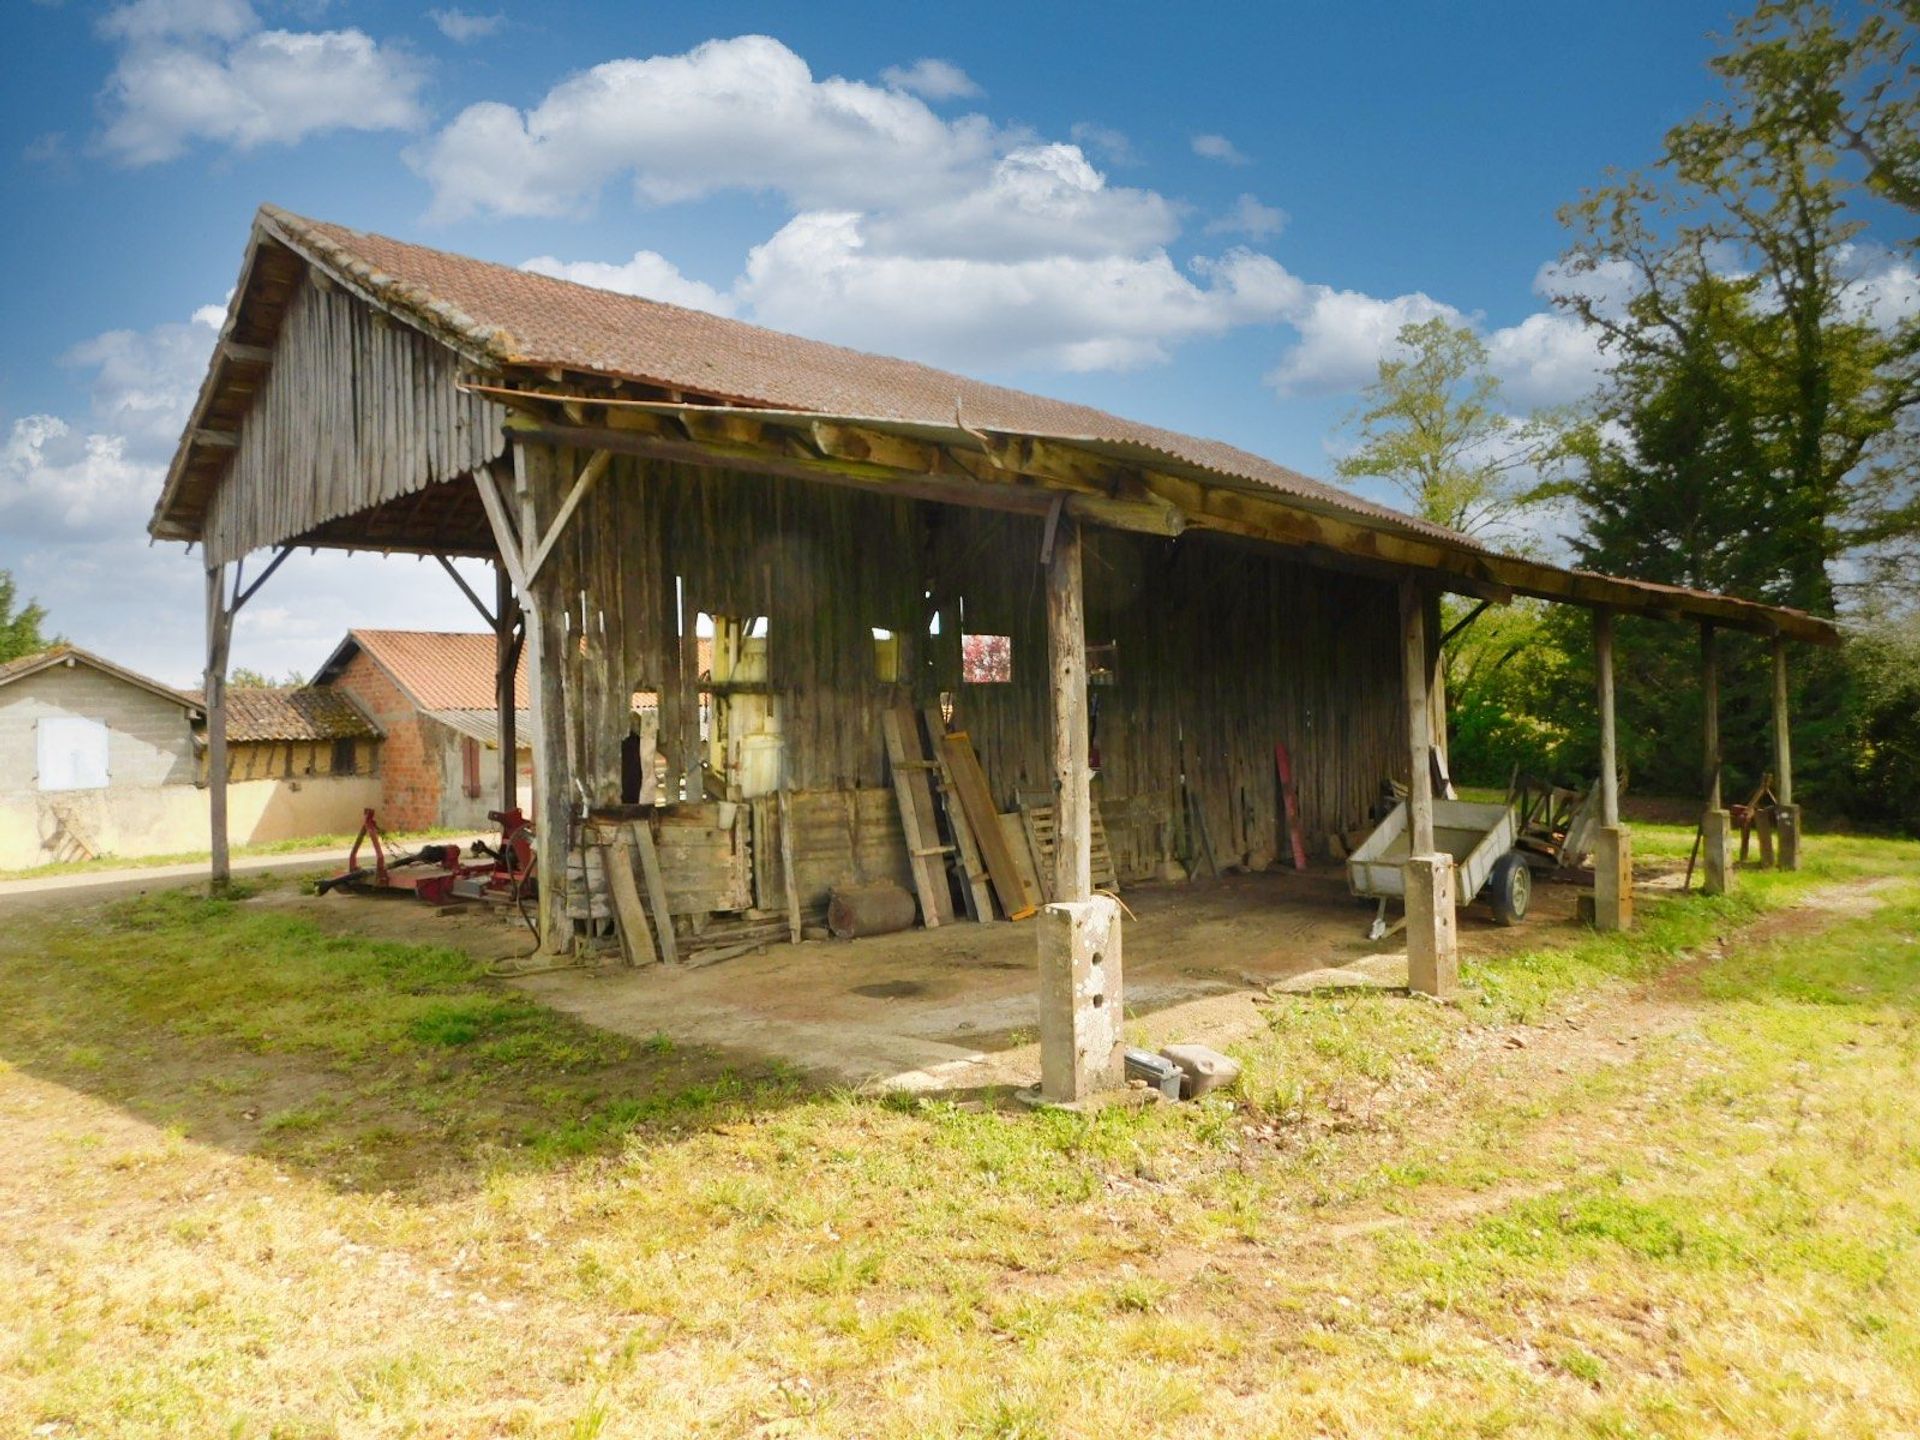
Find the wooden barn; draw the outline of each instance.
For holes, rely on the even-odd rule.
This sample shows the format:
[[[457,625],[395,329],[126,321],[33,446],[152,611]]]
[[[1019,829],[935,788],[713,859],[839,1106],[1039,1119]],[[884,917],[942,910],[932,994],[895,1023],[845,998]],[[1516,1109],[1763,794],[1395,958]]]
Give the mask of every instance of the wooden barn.
[[[963,845],[916,785],[986,788],[971,799],[997,813],[1043,810],[1057,843],[1035,846],[1041,900],[1086,900],[1096,834],[1122,885],[1184,860],[1261,869],[1290,848],[1275,751],[1284,745],[1296,778],[1298,831],[1311,851],[1363,825],[1389,777],[1411,787],[1411,949],[1416,985],[1450,984],[1450,868],[1435,852],[1428,801],[1445,724],[1433,694],[1442,592],[1500,603],[1521,594],[1593,608],[1603,641],[1617,613],[1745,629],[1792,641],[1831,642],[1831,626],[1793,611],[1564,569],[1504,554],[1232,447],[950,374],[304,219],[268,206],[258,212],[223,335],[150,526],[155,538],[199,543],[208,583],[210,741],[216,748],[231,615],[290,551],[313,545],[485,559],[499,566],[494,595],[470,597],[500,636],[499,755],[514,754],[513,659],[527,651],[546,937],[560,947],[593,915],[566,857],[633,813],[634,692],[658,695],[656,835],[669,871],[706,846],[750,911],[818,903],[824,869],[807,838],[832,836],[845,864],[913,882],[924,921],[968,914],[975,867],[1006,860],[985,827]],[[1603,783],[1611,846],[1599,849],[1601,924],[1625,922],[1624,846],[1613,785]],[[1791,806],[1783,709],[1776,788]],[[780,809],[814,817],[781,834]]]

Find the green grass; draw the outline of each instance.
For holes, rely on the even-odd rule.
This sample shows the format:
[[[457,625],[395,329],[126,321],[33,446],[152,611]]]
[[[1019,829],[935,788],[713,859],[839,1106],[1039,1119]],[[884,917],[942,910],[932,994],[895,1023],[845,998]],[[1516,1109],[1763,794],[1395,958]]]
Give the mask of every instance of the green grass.
[[[143,869],[209,862],[209,850],[158,855],[127,857],[108,854],[86,860],[57,862],[22,869],[0,870],[0,882],[125,869]],[[309,836],[231,846],[230,854],[233,859],[261,858],[337,849],[344,856],[355,840],[353,833]],[[471,838],[475,829],[432,828],[424,830],[383,835],[383,841],[393,848],[408,849],[419,842],[432,839]]]
[[[355,1185],[389,1184],[485,1154],[576,1155],[614,1146],[636,1126],[699,1120],[723,1106],[773,1099],[791,1085],[766,1066],[753,1067],[750,1085],[702,1051],[628,1040],[578,1025],[487,977],[482,964],[457,949],[371,940],[335,933],[259,899],[260,882],[238,882],[234,895],[216,899],[188,890],[161,891],[46,927],[35,953],[9,956],[0,973],[9,1062],[93,1075],[96,1086],[139,1094],[157,1061],[180,1071],[161,1112],[185,1120],[190,1134],[203,1097],[230,1111],[250,1087],[235,1074],[292,1079],[325,1103],[318,1119],[305,1099],[267,1125],[280,1138],[263,1150],[290,1158],[319,1156],[329,1172]]]
[[[1032,1113],[988,1097],[880,1098],[811,1089],[778,1070],[748,1071],[662,1035],[628,1043],[543,1011],[454,951],[333,937],[272,902],[156,896],[0,944],[0,1104],[13,1119],[0,1190],[0,1414],[63,1433],[975,1436],[1233,1435],[1600,1436],[1896,1435],[1920,1427],[1920,845],[1818,836],[1799,875],[1745,873],[1735,897],[1647,900],[1639,929],[1469,967],[1463,1004],[1446,1007],[1384,992],[1283,997],[1238,1053],[1248,1069],[1238,1094],[1187,1106]],[[1671,860],[1676,828],[1636,834],[1638,854]]]

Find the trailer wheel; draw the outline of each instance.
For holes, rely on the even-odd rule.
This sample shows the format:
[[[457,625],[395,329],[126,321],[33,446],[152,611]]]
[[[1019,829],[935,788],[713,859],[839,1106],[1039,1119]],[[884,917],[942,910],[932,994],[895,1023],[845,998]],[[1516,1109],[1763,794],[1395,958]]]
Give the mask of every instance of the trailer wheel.
[[[1525,915],[1531,899],[1531,872],[1523,856],[1516,852],[1509,852],[1496,863],[1488,883],[1489,898],[1495,920],[1502,926],[1515,926]]]

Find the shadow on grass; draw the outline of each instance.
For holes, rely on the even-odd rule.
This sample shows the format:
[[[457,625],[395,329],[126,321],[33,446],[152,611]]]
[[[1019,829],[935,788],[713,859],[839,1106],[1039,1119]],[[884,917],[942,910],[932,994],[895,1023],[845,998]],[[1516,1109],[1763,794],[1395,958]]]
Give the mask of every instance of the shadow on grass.
[[[115,1103],[144,1120],[238,1153],[260,1155],[345,1189],[444,1192],[473,1187],[501,1168],[536,1167],[618,1150],[631,1138],[671,1137],[792,1103],[812,1092],[796,1073],[762,1060],[677,1044],[664,1034],[645,1041],[601,1032],[552,1011],[487,975],[481,962],[457,949],[338,934],[239,894],[220,901],[175,889],[90,909],[70,909],[0,936],[0,1057],[18,1069]]]

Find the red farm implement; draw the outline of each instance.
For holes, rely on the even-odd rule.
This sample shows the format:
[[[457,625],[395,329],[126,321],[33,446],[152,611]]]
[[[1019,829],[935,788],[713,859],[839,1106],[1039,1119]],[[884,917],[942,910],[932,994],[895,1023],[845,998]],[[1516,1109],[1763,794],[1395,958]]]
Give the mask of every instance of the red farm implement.
[[[498,844],[478,839],[465,849],[453,842],[431,842],[411,852],[390,852],[374,811],[368,808],[343,871],[319,883],[320,894],[339,888],[364,893],[408,894],[436,906],[463,900],[492,900],[518,903],[535,894],[535,860],[532,826],[519,809],[489,813],[488,818],[501,826]],[[371,847],[372,864],[361,864],[362,847]]]

